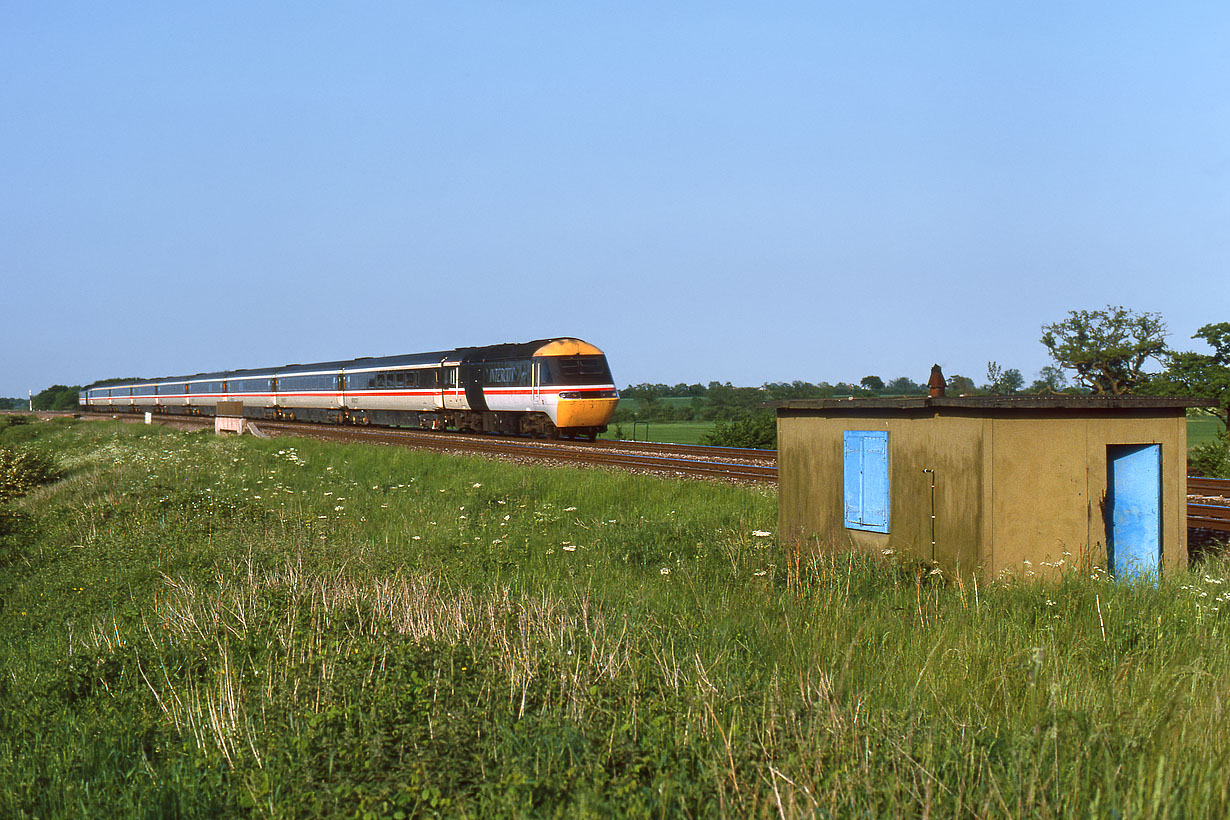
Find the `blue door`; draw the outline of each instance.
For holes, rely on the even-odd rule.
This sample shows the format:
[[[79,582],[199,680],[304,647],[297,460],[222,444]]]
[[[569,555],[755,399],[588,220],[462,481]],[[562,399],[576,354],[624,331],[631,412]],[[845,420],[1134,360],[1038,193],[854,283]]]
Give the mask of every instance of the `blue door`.
[[[1157,444],[1108,446],[1108,563],[1112,575],[1125,579],[1143,576],[1157,579],[1161,566],[1161,446]]]

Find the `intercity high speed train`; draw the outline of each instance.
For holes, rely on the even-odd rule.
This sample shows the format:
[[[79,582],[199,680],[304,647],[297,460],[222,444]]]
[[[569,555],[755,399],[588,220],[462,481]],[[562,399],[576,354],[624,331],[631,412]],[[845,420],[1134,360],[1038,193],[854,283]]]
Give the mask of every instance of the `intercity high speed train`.
[[[292,420],[344,424],[368,424],[554,437],[595,437],[606,428],[619,399],[604,352],[579,338],[552,339],[415,354],[220,372],[142,380],[99,382],[81,391],[79,402],[84,409],[112,412],[148,412],[185,415],[216,415],[218,402],[241,403],[245,418]]]

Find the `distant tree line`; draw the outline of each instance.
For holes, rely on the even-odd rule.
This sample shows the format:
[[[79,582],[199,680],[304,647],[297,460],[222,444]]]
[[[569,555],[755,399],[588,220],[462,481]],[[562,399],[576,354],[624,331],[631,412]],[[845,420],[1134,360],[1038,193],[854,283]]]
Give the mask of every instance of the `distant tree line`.
[[[71,410],[78,409],[80,386],[54,385],[33,395],[33,410]],[[30,399],[18,397],[0,398],[0,409],[13,410],[26,410],[30,408]]]
[[[1041,341],[1055,363],[1042,368],[1028,386],[1019,368],[1003,368],[996,360],[988,361],[985,380],[979,385],[969,376],[955,373],[947,375],[947,396],[1080,395],[1145,395],[1213,398],[1223,429],[1215,442],[1195,447],[1188,461],[1193,474],[1230,476],[1230,321],[1201,326],[1192,338],[1206,342],[1213,353],[1172,350],[1166,343],[1167,327],[1160,314],[1107,305],[1105,309],[1071,311],[1064,320],[1042,326]],[[620,392],[624,398],[636,400],[620,406],[615,421],[641,420],[660,421],[685,420],[715,421],[711,442],[731,446],[777,446],[773,413],[759,407],[766,402],[796,399],[911,396],[927,394],[927,387],[903,376],[887,382],[878,375],[866,375],[857,383],[767,382],[758,387],[735,387],[729,382],[630,385]]]

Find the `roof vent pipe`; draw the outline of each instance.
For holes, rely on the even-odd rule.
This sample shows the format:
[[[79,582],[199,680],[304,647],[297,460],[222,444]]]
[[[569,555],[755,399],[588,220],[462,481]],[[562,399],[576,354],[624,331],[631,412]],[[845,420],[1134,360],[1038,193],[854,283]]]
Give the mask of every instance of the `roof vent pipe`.
[[[946,395],[946,383],[940,365],[934,364],[931,370],[930,378],[928,383],[929,393],[929,397],[942,397]]]

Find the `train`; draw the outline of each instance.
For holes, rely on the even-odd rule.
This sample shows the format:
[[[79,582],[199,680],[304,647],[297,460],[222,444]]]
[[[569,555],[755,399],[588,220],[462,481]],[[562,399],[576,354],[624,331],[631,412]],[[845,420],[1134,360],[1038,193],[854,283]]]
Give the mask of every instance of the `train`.
[[[562,337],[451,350],[146,379],[98,381],[82,390],[78,399],[83,410],[213,416],[222,401],[227,415],[238,413],[248,419],[410,427],[435,430],[595,439],[607,426],[620,399],[604,352],[579,338]]]

